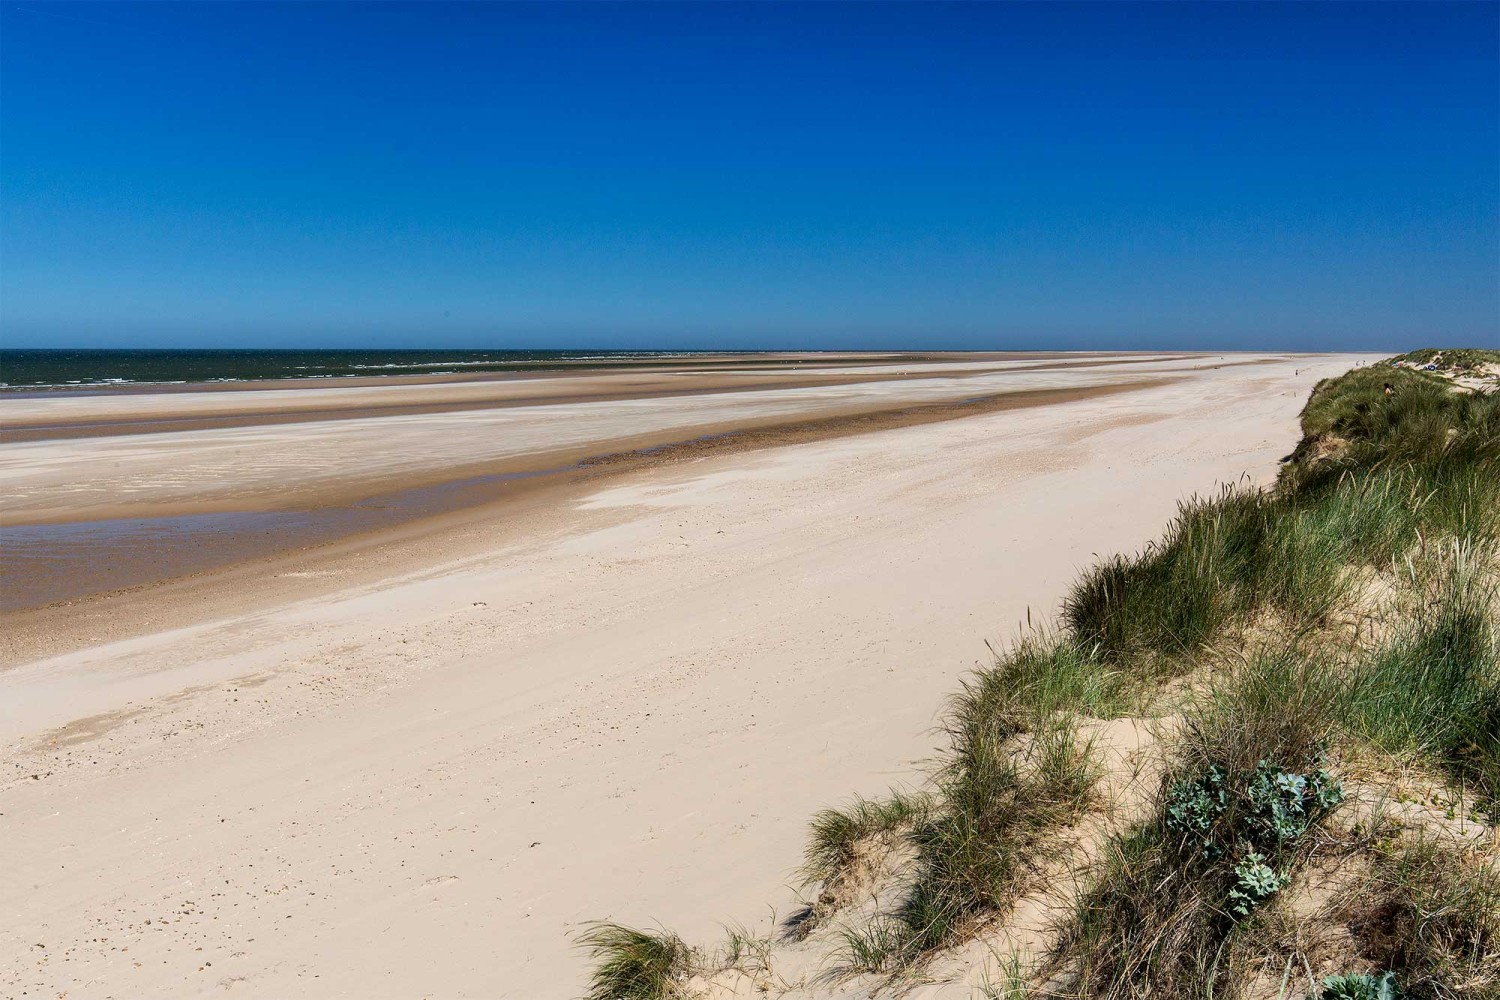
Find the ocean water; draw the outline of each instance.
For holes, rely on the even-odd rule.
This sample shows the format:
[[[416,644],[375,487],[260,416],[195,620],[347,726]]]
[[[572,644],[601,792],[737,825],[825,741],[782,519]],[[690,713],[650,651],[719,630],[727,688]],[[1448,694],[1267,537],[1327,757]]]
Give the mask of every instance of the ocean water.
[[[253,350],[231,349],[154,350],[0,349],[0,389],[84,388],[141,383],[191,383],[245,380],[457,373],[562,368],[580,362],[642,360],[685,356],[699,352],[546,350]]]

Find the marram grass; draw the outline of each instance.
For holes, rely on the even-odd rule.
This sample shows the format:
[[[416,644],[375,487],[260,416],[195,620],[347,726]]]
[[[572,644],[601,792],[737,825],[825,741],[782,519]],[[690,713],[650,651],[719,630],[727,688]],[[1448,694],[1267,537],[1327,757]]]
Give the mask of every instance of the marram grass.
[[[607,922],[599,922],[590,925],[577,939],[579,946],[586,950],[594,962],[586,1000],[689,1000],[686,985],[692,970],[693,952],[677,935],[666,931],[650,932]]]

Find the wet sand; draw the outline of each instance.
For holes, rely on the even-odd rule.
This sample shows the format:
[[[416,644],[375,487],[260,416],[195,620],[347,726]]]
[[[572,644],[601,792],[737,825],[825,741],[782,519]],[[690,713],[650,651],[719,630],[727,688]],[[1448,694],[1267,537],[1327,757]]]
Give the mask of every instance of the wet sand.
[[[320,504],[289,510],[222,510],[6,525],[0,532],[6,554],[6,584],[0,596],[0,613],[36,609],[158,583],[243,562],[384,531],[446,514],[515,500],[531,491],[567,485],[582,489],[603,476],[720,452],[795,443],[1125,392],[1160,383],[1160,378],[1084,388],[1021,390],[958,401],[837,414],[797,421],[717,427],[687,439],[648,437],[523,456],[474,474],[348,498],[320,498]]]
[[[572,359],[494,362],[495,367],[476,370],[282,378],[259,380],[229,380],[202,382],[145,382],[86,385],[11,386],[0,388],[0,398],[28,398],[43,399],[145,395],[257,392],[267,389],[313,389],[448,384],[635,372],[688,374],[715,371],[784,371],[804,368],[849,367],[935,362],[1078,359],[1081,352],[950,352],[928,353],[868,352],[768,352],[655,356],[643,358]],[[1141,355],[1137,352],[1089,352],[1089,357],[1106,358]],[[1165,357],[1168,352],[1145,352]]]
[[[137,391],[0,397],[0,543],[6,552],[0,608],[7,626],[0,640],[0,666],[193,620],[250,593],[311,595],[343,575],[316,569],[288,583],[286,564],[374,557],[404,565],[420,563],[420,537],[466,522],[502,519],[526,505],[560,503],[610,476],[717,453],[804,442],[1127,392],[1204,370],[1269,363],[1267,358],[1170,355],[965,355],[836,357],[833,365],[791,355],[770,359],[797,369],[772,374],[745,356],[713,374],[708,359],[677,367],[622,365],[608,370],[422,381],[321,380],[158,393]],[[415,558],[393,560],[397,539],[417,550]]]
[[[898,369],[893,362],[866,360],[851,368],[851,360],[841,359],[837,369],[798,360],[795,371],[751,367],[747,361],[732,369],[704,372],[707,362],[694,367],[578,373],[482,374],[467,376],[393,376],[388,379],[290,380],[232,385],[233,396],[219,395],[231,389],[222,384],[159,387],[156,393],[138,385],[90,392],[0,393],[0,439],[10,443],[389,416],[449,413],[465,410],[675,397],[794,388],[817,388],[930,378],[940,374],[960,378],[1005,371],[1059,370],[1184,360],[1183,354],[1113,359],[1103,355],[1086,361],[1073,356],[1041,361],[1027,355],[1000,367],[995,364],[960,366],[956,358],[906,359]],[[887,367],[879,372],[858,370],[878,363]]]
[[[579,372],[383,383],[363,379],[355,386],[318,381],[190,392],[109,391],[0,397],[0,510],[6,562],[0,612],[34,612],[58,605],[90,618],[89,598],[121,598],[122,592],[362,537],[373,543],[393,529],[622,471],[717,451],[818,439],[1118,392],[1176,377],[1210,362],[1181,355],[1101,356],[941,355],[924,357],[839,357],[815,364],[803,355],[736,360],[725,367],[704,359],[676,367],[633,365]],[[57,614],[31,613],[12,619],[0,656],[11,662],[34,651],[37,636],[58,647]]]

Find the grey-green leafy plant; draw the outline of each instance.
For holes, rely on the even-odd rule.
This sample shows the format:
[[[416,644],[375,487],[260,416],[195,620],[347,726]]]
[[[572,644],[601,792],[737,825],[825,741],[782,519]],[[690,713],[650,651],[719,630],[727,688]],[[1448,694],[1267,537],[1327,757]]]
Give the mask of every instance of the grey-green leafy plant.
[[[1296,840],[1345,798],[1341,781],[1330,773],[1324,761],[1306,774],[1291,771],[1262,759],[1243,782],[1230,782],[1224,768],[1212,764],[1203,775],[1177,782],[1168,792],[1164,806],[1164,822],[1167,829],[1181,835],[1183,846],[1209,863],[1236,852],[1235,881],[1228,891],[1228,912],[1243,918],[1285,885],[1285,878],[1267,864],[1267,852],[1274,854],[1285,845]]]
[[[1317,992],[1309,996],[1308,1000],[1401,1000],[1403,994],[1393,972],[1386,972],[1378,975],[1366,974],[1342,974],[1324,978]]]
[[[1269,837],[1280,843],[1298,839],[1320,817],[1344,800],[1342,783],[1322,766],[1305,775],[1291,772],[1262,760],[1258,765],[1246,791],[1253,810],[1247,818],[1254,839],[1261,840]]]
[[[1216,765],[1210,767],[1207,773],[1196,779],[1186,779],[1174,785],[1168,795],[1165,811],[1167,827],[1197,841],[1201,851],[1210,858],[1217,858],[1221,852],[1213,837],[1214,825],[1228,807],[1228,796],[1224,786],[1224,771]]]
[[[1261,904],[1283,888],[1287,880],[1267,864],[1265,856],[1253,850],[1234,868],[1235,881],[1228,894],[1230,912],[1239,917],[1247,917]]]

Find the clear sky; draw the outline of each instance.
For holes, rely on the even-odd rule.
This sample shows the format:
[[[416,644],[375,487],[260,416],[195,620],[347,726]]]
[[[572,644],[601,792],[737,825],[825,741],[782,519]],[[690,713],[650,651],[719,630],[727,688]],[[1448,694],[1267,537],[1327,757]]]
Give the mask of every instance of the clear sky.
[[[0,342],[7,346],[901,347],[917,348],[1152,347],[1403,349],[1421,345],[1500,345],[1500,26],[1497,3],[972,5],[58,4],[0,3]]]

